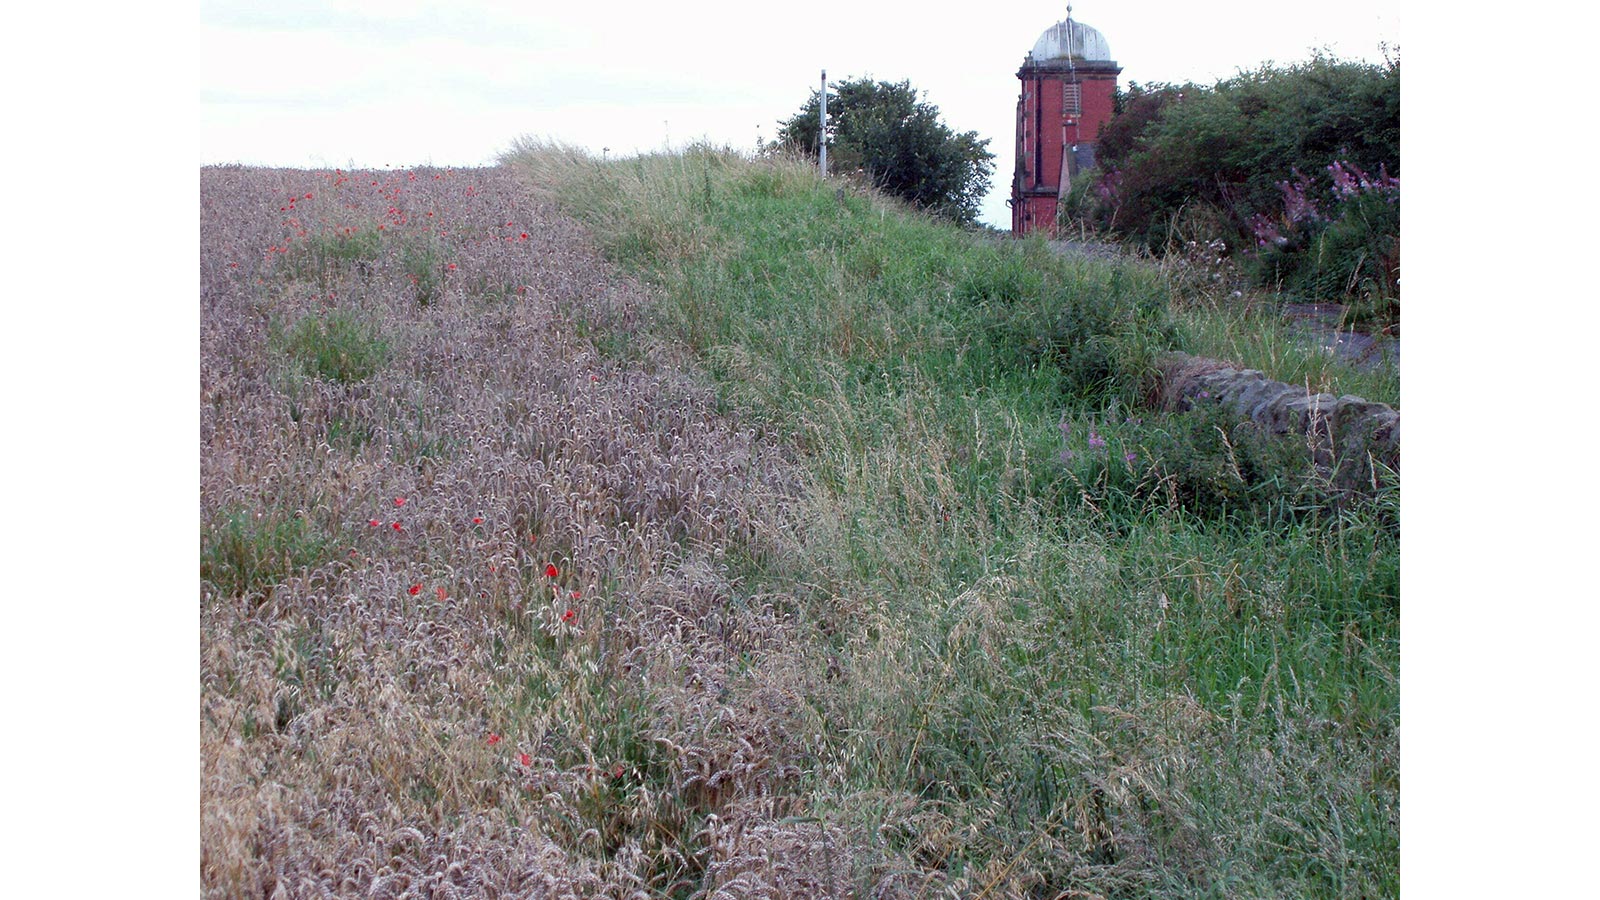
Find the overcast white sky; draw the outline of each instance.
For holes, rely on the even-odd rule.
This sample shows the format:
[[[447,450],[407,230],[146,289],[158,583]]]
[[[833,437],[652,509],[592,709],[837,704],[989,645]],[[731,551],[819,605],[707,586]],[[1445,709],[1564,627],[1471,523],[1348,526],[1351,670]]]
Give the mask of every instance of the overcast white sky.
[[[606,3],[391,0],[379,3],[350,0],[201,0],[198,36],[200,162],[294,166],[477,165],[489,163],[519,135],[534,135],[624,156],[702,138],[748,151],[804,102],[825,67],[831,80],[862,76],[913,83],[957,131],[977,130],[997,156],[993,190],[984,205],[983,220],[1006,228],[1018,66],[1042,31],[1065,16],[1066,4],[1032,0],[999,4],[892,2],[817,7],[722,0],[678,4],[621,0]],[[1400,45],[1399,12],[1394,1],[1344,0],[1335,6],[1275,0],[1217,0],[1210,2],[1081,0],[1073,17],[1103,32],[1127,82],[1214,81],[1269,60],[1295,62],[1324,46],[1347,58],[1381,59],[1380,43]]]

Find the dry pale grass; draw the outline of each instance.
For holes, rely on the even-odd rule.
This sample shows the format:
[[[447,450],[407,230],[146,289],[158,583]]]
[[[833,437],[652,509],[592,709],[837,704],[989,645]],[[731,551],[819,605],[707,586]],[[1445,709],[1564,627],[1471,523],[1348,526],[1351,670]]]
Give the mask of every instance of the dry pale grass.
[[[644,296],[598,261],[580,228],[539,206],[502,170],[347,173],[226,167],[202,170],[202,509],[201,668],[202,890],[207,897],[634,896],[698,890],[710,896],[842,896],[851,866],[839,836],[811,822],[791,790],[809,753],[797,683],[809,677],[789,598],[740,591],[731,558],[780,558],[792,478],[773,449],[718,416],[706,391],[658,354],[634,371],[606,365],[586,335],[627,333]],[[343,382],[319,376],[280,339],[303,319],[337,312],[358,320],[389,354],[371,376]]]

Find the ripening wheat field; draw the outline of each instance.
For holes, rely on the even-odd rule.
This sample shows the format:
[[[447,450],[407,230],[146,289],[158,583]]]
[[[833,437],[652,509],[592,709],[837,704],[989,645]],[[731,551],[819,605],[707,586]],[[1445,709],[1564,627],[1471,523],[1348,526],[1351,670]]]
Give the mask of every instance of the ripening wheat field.
[[[1015,362],[1056,298],[1081,298],[1102,350],[1162,339],[1161,286],[1142,272],[1049,261],[982,244],[782,163],[707,153],[604,165],[554,148],[527,147],[495,169],[357,172],[218,167],[201,170],[200,882],[205,897],[1367,897],[1393,894],[1398,882],[1398,536],[1391,507],[1368,504],[1323,517],[1278,503],[1264,526],[1237,511],[1209,520],[1145,487],[1228,475],[1164,467],[1149,451],[1189,433],[1155,413],[1072,400],[1063,370]]]
[[[627,321],[642,300],[636,287],[607,273],[574,227],[534,205],[503,171],[337,173],[223,168],[202,172],[202,879],[208,896],[620,896],[720,864],[765,842],[822,841],[802,825],[764,835],[739,830],[782,814],[782,788],[807,752],[786,670],[742,665],[797,644],[780,598],[733,597],[722,562],[729,550],[781,554],[786,478],[778,455],[712,412],[706,394],[668,365],[626,372],[603,364],[574,322]],[[336,322],[355,335],[324,371],[301,337]],[[426,300],[408,258],[430,257],[422,277],[436,279]],[[375,361],[353,376],[337,366],[365,353]],[[695,806],[723,811],[714,823],[685,816]],[[685,859],[697,839],[720,858]]]

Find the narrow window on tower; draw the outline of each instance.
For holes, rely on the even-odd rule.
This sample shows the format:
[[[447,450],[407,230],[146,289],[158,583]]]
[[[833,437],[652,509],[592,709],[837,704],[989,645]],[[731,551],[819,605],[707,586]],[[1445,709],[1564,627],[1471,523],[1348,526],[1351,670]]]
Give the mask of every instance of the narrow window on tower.
[[[1074,83],[1063,82],[1063,102],[1062,109],[1064,117],[1075,117],[1081,114],[1081,85]]]

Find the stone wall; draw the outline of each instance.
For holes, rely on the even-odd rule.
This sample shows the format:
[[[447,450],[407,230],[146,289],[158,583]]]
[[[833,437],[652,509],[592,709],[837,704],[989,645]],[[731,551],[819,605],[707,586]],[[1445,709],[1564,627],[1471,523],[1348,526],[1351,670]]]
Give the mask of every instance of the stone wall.
[[[1251,421],[1273,433],[1302,436],[1320,468],[1329,473],[1336,485],[1349,490],[1371,490],[1378,486],[1377,472],[1383,467],[1400,471],[1400,414],[1390,406],[1349,395],[1310,393],[1307,389],[1268,379],[1260,371],[1236,369],[1216,360],[1176,353],[1163,360],[1160,403],[1167,410],[1188,410],[1207,403],[1222,405],[1244,421]]]

